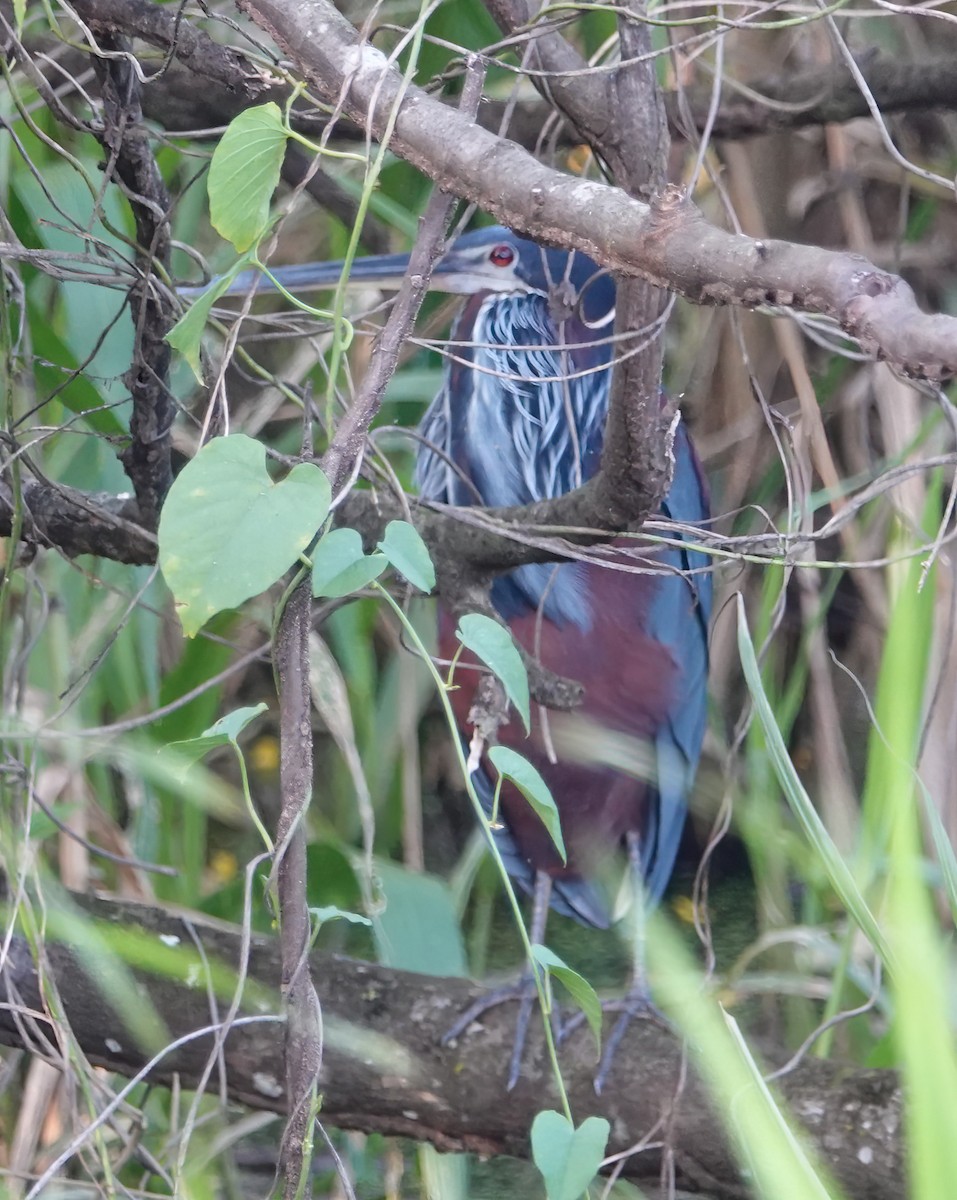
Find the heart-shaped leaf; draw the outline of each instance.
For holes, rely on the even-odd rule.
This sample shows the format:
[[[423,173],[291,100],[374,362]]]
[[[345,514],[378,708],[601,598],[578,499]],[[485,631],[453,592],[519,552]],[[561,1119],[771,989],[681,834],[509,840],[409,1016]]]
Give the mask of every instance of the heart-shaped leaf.
[[[608,1120],[594,1116],[589,1117],[576,1129],[564,1115],[552,1110],[537,1113],[531,1131],[531,1143],[534,1162],[544,1178],[548,1200],[581,1200],[588,1185],[596,1175],[605,1153],[610,1127]]]
[[[164,576],[174,596],[185,634],[192,637],[214,613],[235,606],[267,589],[285,573],[307,547],[329,511],[330,485],[318,466],[297,464],[282,481],[273,482],[266,469],[264,446],[243,434],[214,439],[205,445],[175,480],[163,509],[159,529],[159,561]]]
[[[424,592],[430,592],[435,586],[436,581],[434,569],[428,549],[420,534],[409,522],[394,520],[387,525],[384,538],[378,543],[379,550],[386,555],[391,565],[398,571],[415,587]]]
[[[266,703],[262,702],[255,706],[249,706],[237,709],[219,719],[201,735],[193,738],[179,740],[169,743],[170,747],[181,751],[185,757],[192,756],[198,759],[213,749],[228,744],[238,745],[238,737],[248,724],[268,708]]]
[[[333,920],[344,920],[349,923],[371,926],[372,922],[368,917],[333,905],[314,907],[309,909],[313,925],[313,941],[321,928],[324,924]]]
[[[314,596],[339,597],[351,594],[366,586],[380,575],[387,565],[387,560],[384,554],[364,555],[361,537],[356,530],[349,528],[332,529],[322,538],[313,552],[312,587]]]
[[[269,218],[270,201],[279,181],[287,137],[279,106],[272,102],[244,110],[230,123],[215,149],[210,166],[207,184],[210,206],[210,218],[215,229],[240,252],[246,251],[256,243],[265,231]]]

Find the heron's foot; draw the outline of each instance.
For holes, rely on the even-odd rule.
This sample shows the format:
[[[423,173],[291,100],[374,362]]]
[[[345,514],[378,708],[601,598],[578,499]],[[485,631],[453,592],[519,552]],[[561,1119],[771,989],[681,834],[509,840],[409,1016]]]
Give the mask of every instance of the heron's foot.
[[[464,1012],[441,1038],[441,1043],[444,1047],[456,1040],[474,1023],[492,1009],[509,1002],[518,1002],[519,1006],[516,1024],[516,1031],[510,1061],[507,1088],[510,1092],[519,1080],[530,1019],[538,1000],[538,995],[531,973],[524,973],[517,981],[491,990],[475,1002]],[[557,1009],[553,1009],[551,1016],[553,1032],[557,1040],[560,1024]]]
[[[651,998],[646,985],[643,981],[632,985],[624,997],[602,1000],[602,1013],[621,1013],[605,1042],[594,1082],[595,1093],[600,1095],[606,1083],[619,1047],[631,1021],[636,1019],[652,1021],[668,1031],[673,1027]],[[585,1022],[585,1016],[579,1011],[562,1024],[558,1041],[562,1042]]]

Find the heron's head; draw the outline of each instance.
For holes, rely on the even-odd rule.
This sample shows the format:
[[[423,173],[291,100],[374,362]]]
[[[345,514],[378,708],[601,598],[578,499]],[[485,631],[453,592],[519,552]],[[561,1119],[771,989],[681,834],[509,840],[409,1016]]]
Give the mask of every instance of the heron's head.
[[[474,231],[458,237],[434,264],[430,285],[431,290],[469,296],[479,293],[527,294],[558,298],[571,309],[577,308],[588,322],[604,323],[614,307],[614,285],[609,275],[583,253],[547,249],[499,225]],[[275,269],[273,275],[290,291],[375,285],[385,289],[398,287],[408,270],[410,257],[407,253],[361,257],[353,260],[347,277],[343,277],[344,264],[342,260],[292,265]],[[249,290],[246,273],[236,279],[231,292]]]

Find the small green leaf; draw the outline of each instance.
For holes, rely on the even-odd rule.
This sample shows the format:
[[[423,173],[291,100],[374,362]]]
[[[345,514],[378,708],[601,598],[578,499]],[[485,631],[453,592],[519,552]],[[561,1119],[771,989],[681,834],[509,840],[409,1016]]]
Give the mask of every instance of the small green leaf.
[[[184,357],[191,368],[198,382],[202,383],[200,356],[202,337],[213,305],[228,289],[233,279],[249,262],[243,257],[225,274],[213,281],[203,293],[199,295],[184,314],[165,336],[165,340]]]
[[[459,921],[447,883],[433,876],[384,861],[376,861],[375,869],[386,903],[375,915],[373,924],[379,961],[386,966],[436,976],[465,977],[469,972]]]
[[[380,575],[387,565],[387,560],[384,554],[364,555],[361,538],[356,530],[348,528],[332,529],[325,534],[313,551],[312,588],[314,596],[340,597],[351,594],[366,586]]]
[[[543,945],[533,944],[532,951],[534,958],[551,976],[559,981],[570,994],[574,1002],[584,1015],[596,1039],[599,1055],[601,1050],[602,1016],[601,1002],[593,987],[578,973],[568,966],[559,956]]]
[[[334,905],[308,908],[314,923],[314,933],[318,932],[322,925],[333,920],[344,920],[350,923],[371,926],[371,920],[363,915],[342,909]]]
[[[502,745],[496,745],[489,750],[488,757],[501,775],[510,780],[528,801],[545,826],[564,863],[567,859],[558,810],[550,791],[538,770],[524,757],[510,748]]]
[[[267,710],[268,706],[264,701],[256,705],[239,708],[225,715],[218,720],[204,732],[203,737],[215,737],[219,736],[233,742],[237,741],[239,735],[258,715]]]
[[[279,106],[273,102],[244,110],[229,124],[213,154],[207,181],[211,221],[216,230],[240,252],[246,251],[260,239],[268,224],[271,198],[278,184],[286,146],[287,135]]]
[[[534,1162],[544,1178],[548,1200],[579,1200],[597,1173],[604,1156],[610,1129],[609,1122],[603,1118],[590,1116],[576,1129],[564,1115],[552,1110],[537,1113],[531,1131],[531,1143]]]
[[[530,727],[530,705],[527,673],[521,657],[508,631],[496,621],[482,614],[467,614],[460,619],[456,634],[460,641],[486,664],[502,683],[509,699],[520,714],[527,732]]]
[[[304,463],[296,465],[284,479],[275,484],[266,470],[264,446],[243,434],[214,439],[205,445],[174,481],[161,516],[159,528],[159,561],[164,576],[174,596],[185,634],[192,637],[214,613],[236,606],[267,589],[288,570],[307,547],[328,513],[331,487],[317,466]]]
[[[429,592],[436,586],[435,572],[427,546],[414,526],[407,522],[399,520],[393,520],[387,525],[384,538],[378,543],[378,548],[388,559],[391,565],[397,570],[415,587],[424,592]]]
[[[226,744],[237,745],[239,733],[259,715],[269,707],[264,701],[257,705],[242,707],[222,717],[202,734],[193,738],[174,741],[167,745],[183,752],[185,758],[198,759],[213,749]]]

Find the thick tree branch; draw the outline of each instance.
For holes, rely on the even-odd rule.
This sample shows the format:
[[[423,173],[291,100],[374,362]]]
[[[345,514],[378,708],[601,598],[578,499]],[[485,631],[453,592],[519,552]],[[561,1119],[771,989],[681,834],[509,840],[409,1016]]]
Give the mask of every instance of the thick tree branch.
[[[637,517],[655,513],[667,491],[672,475],[673,409],[660,401],[663,363],[663,325],[667,296],[651,281],[626,275],[616,280],[616,330],[619,354],[613,374],[600,477],[605,493],[618,495]],[[640,10],[642,0],[619,0],[619,42],[623,62],[609,79],[608,126],[602,145],[616,182],[636,198],[653,196],[666,186],[669,148],[668,128],[656,75],[649,26],[632,19],[632,12]]]
[[[220,45],[172,9],[141,0],[78,0],[73,7],[94,31],[105,28],[140,39],[162,50],[173,60],[160,75],[152,77],[143,97],[144,111],[173,132],[224,125],[246,106],[271,99],[284,104],[289,90],[237,50]],[[867,101],[842,61],[825,67],[748,80],[745,85],[727,81],[711,132],[715,138],[737,139],[790,128],[803,128],[871,116]],[[876,103],[885,114],[957,109],[957,65],[951,55],[916,61],[904,61],[869,52],[858,60]],[[689,126],[699,134],[706,126],[711,100],[710,84],[665,94],[664,101],[673,136],[685,138]],[[537,146],[547,112],[543,104],[524,102],[513,108],[508,135],[530,150]],[[522,7],[508,0],[491,0],[487,6],[503,28],[520,29]],[[318,136],[325,125],[325,115],[299,107],[294,121],[301,133]],[[499,130],[505,110],[504,104],[491,100],[483,104],[477,119],[485,129]],[[600,136],[599,110],[594,121],[584,120],[581,107],[573,115],[579,130]],[[550,84],[551,100],[564,111],[564,98],[558,80]],[[569,128],[560,140],[566,145],[575,140]],[[352,137],[364,138],[361,126],[351,126]],[[350,136],[350,130],[340,125],[336,136]],[[584,63],[570,46],[565,53]],[[600,95],[601,83],[590,84]],[[589,77],[600,82],[601,73]]]
[[[587,142],[602,158],[613,148],[614,138],[609,136],[614,121],[612,100],[613,80],[608,72],[588,72],[588,63],[559,32],[539,29],[528,40],[524,62],[533,83],[550,107],[566,116],[576,137]],[[485,0],[485,6],[504,33],[511,35],[528,30],[532,17],[528,0]],[[617,178],[623,179],[614,162],[609,163]]]
[[[634,20],[629,0],[622,0],[618,31],[623,63],[612,72],[588,73],[587,63],[559,32],[537,32],[529,41],[524,58],[536,87],[601,158],[617,184],[633,197],[651,196],[666,186],[669,143],[667,122],[656,76],[648,25]],[[671,411],[659,404],[663,354],[661,332],[666,296],[644,279],[626,276],[618,279],[615,330],[620,353],[613,376],[601,471],[594,488],[602,508],[613,502],[623,524],[637,522],[657,509],[671,480]],[[531,14],[527,0],[487,0],[487,6],[505,34],[514,36],[529,25]]]
[[[871,115],[867,100],[842,60],[827,67],[748,81],[746,87],[730,82],[724,88],[711,133],[715,138],[737,139],[784,130],[846,122]],[[957,66],[952,55],[915,62],[902,61],[869,52],[857,61],[879,110],[885,114],[913,112],[924,115],[933,110],[954,110],[957,106]],[[711,87],[690,89],[684,97],[693,127],[700,133],[706,126]],[[669,117],[679,133],[684,122],[677,95],[665,96]]]
[[[901,279],[878,269],[861,257],[781,241],[746,238],[710,226],[678,189],[668,189],[648,206],[611,187],[563,175],[541,164],[515,144],[488,133],[416,88],[405,88],[397,71],[325,0],[240,0],[240,5],[277,40],[320,94],[332,102],[343,96],[344,111],[356,121],[367,121],[375,136],[384,136],[392,109],[397,110],[391,147],[442,187],[476,203],[513,228],[549,245],[580,249],[623,275],[636,275],[702,304],[767,305],[825,314],[860,341],[865,350],[915,378],[940,379],[957,372],[957,318],[921,313],[910,288]]]
[[[91,554],[132,565],[155,563],[157,546],[155,535],[145,528],[136,501],[128,496],[117,496],[105,493],[88,493],[50,482],[30,480],[24,483],[20,493],[24,511],[23,541],[28,546],[54,547],[71,557],[81,554]],[[0,482],[0,536],[9,536],[13,529],[14,499],[8,485]]]
[[[917,377],[942,378],[955,371],[954,319],[921,314],[907,285],[856,257],[786,243],[738,238],[707,226],[693,208],[671,195],[652,209],[595,196],[594,185],[563,178],[538,165],[530,189],[528,160],[516,147],[468,124],[445,106],[414,91],[407,101],[393,145],[433,177],[480,203],[517,228],[557,245],[576,245],[626,273],[636,273],[702,303],[769,304],[827,313],[861,341],[865,349]],[[187,63],[251,101],[273,82],[235,53],[224,51],[173,14],[140,0],[128,6],[118,0],[83,0],[77,11],[94,29],[122,27],[176,54]],[[338,94],[344,81],[343,61],[360,45],[356,31],[334,12],[329,23],[330,39],[324,44],[302,36],[311,13],[332,13],[328,6],[267,3],[247,5],[281,38],[284,29],[329,94]],[[866,68],[879,102],[946,103],[957,89],[950,60],[912,66],[881,61]],[[832,104],[815,110],[821,120],[862,114],[866,107],[840,72],[821,71],[802,78],[755,84],[774,101]],[[364,127],[366,105],[384,63],[372,48],[364,47],[352,88],[348,112]],[[396,79],[387,75],[375,116],[379,129],[394,97]],[[457,152],[449,156],[435,153],[440,143]],[[436,125],[431,118],[442,114],[449,119]],[[515,186],[500,189],[503,179]],[[787,117],[778,106],[775,117]]]
[[[231,92],[241,92],[250,101],[276,81],[237,50],[221,45],[183,18],[181,8],[170,9],[145,0],[73,0],[72,8],[93,33],[110,32],[139,38],[167,52],[202,79],[221,85]]]
[[[438,569],[451,581],[450,590],[463,592],[477,575],[509,570],[526,563],[551,562],[574,553],[574,546],[601,544],[628,527],[628,519],[617,499],[605,507],[594,479],[581,488],[561,496],[524,507],[504,509],[457,509],[423,504],[414,497],[399,498],[388,492],[352,491],[336,511],[337,523],[357,528],[370,547],[380,540],[389,521],[411,517],[428,544]],[[84,492],[61,485],[30,482],[22,488],[27,520],[24,539],[29,544],[54,547],[68,555],[91,554],[134,565],[153,563],[156,558],[156,538],[139,524],[136,503],[129,497]],[[0,536],[10,535],[13,508],[10,495],[0,488]],[[561,537],[550,536],[550,528],[561,528]]]
[[[243,940],[239,930],[144,906],[88,898],[78,900],[89,935],[82,957],[51,935],[46,950],[48,965],[76,1038],[91,1062],[130,1076],[160,1047],[188,1039],[159,1058],[149,1077],[159,1083],[196,1087],[208,1066],[214,1036],[189,1036],[212,1025],[222,1037],[225,1086],[233,1101],[273,1111],[286,1111],[282,1074],[284,1030],[275,1017],[280,1009],[281,954],[274,939],[253,938],[246,973]],[[531,1032],[527,1068],[513,1094],[503,1088],[515,1013],[506,1006],[491,1012],[454,1047],[443,1050],[438,1041],[453,1017],[475,999],[481,990],[465,981],[409,974],[315,953],[310,961],[324,1015],[325,1047],[320,1078],[323,1119],[340,1127],[426,1139],[442,1149],[527,1156],[531,1116],[555,1101],[540,1034]],[[808,1058],[779,1082],[782,1093],[852,1200],[896,1200],[904,1191],[900,1090],[894,1072],[857,1069]],[[670,1111],[681,1069],[681,1049],[672,1035],[647,1022],[632,1022],[606,1092],[599,1099],[593,1092],[594,1043],[584,1028],[570,1038],[561,1052],[573,1110],[580,1119],[591,1112],[607,1116],[612,1126],[611,1152],[626,1150]],[[746,1191],[704,1088],[691,1074],[674,1114],[671,1132],[681,1183],[723,1198],[739,1198]],[[61,1065],[47,1019],[31,1016],[45,1011],[26,944],[15,936],[0,979],[0,1041],[49,1053]],[[156,972],[136,966],[137,984],[164,1020],[147,1052],[141,1052],[121,1013],[112,1010],[102,982],[116,978],[110,947],[135,947],[137,964],[148,963],[155,948]],[[658,1152],[648,1151],[628,1158],[624,1174],[641,1181],[657,1179]],[[243,990],[242,1012],[255,1019],[224,1032],[222,1022],[240,984]]]
[[[313,769],[313,741],[309,684],[309,635],[311,627],[311,594],[307,582],[301,582],[289,596],[278,622],[275,657],[279,685],[281,810],[276,831],[276,872],[279,913],[283,1009],[285,1016],[284,1077],[289,1116],[283,1135],[281,1162],[286,1200],[311,1194],[303,1175],[310,1170],[306,1146],[310,1141],[317,1100],[317,1086],[322,1057],[322,1018],[308,959],[311,930],[307,891],[307,849],[306,814],[312,793]]]
[[[132,482],[143,522],[150,529],[157,528],[160,510],[172,480],[170,437],[175,408],[169,386],[170,348],[164,338],[179,316],[167,291],[152,286],[152,277],[157,264],[168,277],[170,269],[170,200],[152,152],[144,125],[140,101],[141,85],[132,64],[126,39],[104,32],[101,43],[110,56],[93,58],[103,97],[103,126],[97,133],[108,155],[107,176],[118,181],[132,209],[137,235],[136,262],[140,276],[129,293],[135,329],[133,361],[125,379],[132,398],[131,441],[121,458]]]

